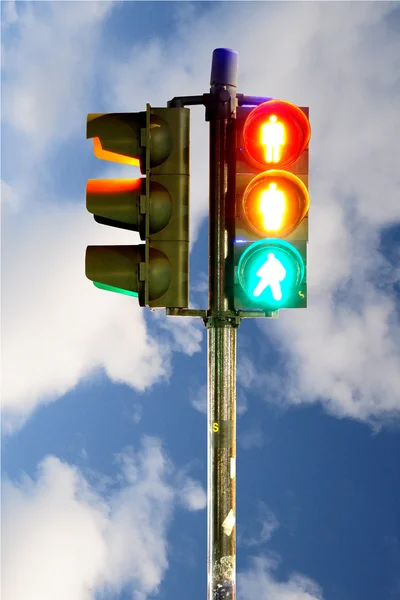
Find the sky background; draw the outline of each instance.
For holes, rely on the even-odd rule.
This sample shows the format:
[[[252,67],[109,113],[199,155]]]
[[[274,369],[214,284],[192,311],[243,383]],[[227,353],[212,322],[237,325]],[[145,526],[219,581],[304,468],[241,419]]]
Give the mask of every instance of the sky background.
[[[237,600],[395,600],[400,598],[400,169],[400,5],[395,2],[34,2],[1,2],[2,108],[1,183],[2,237],[2,597],[6,600],[170,600],[182,597],[199,600],[206,598],[206,480],[207,470],[206,377],[207,340],[204,325],[194,319],[171,319],[138,307],[136,299],[100,291],[84,277],[84,254],[88,244],[139,243],[138,235],[97,225],[85,208],[85,181],[98,177],[138,177],[137,169],[96,160],[91,141],[86,140],[87,113],[145,110],[146,102],[159,107],[177,95],[197,95],[208,92],[212,51],[219,46],[239,51],[238,93],[275,97],[310,107],[310,225],[308,259],[308,309],[281,311],[278,320],[245,321],[238,331]],[[191,306],[207,308],[208,127],[203,107],[191,108]]]

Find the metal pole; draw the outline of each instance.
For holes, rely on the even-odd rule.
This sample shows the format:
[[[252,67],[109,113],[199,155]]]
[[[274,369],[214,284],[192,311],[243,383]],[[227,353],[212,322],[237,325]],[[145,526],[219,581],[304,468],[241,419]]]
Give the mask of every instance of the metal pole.
[[[187,308],[165,308],[168,316],[189,316],[202,318],[208,329],[208,472],[207,476],[208,498],[208,583],[207,600],[235,600],[236,596],[236,331],[242,318],[255,318],[278,317],[278,311],[236,311],[233,304],[233,287],[235,216],[236,106],[257,105],[271,99],[257,96],[248,96],[236,93],[238,62],[238,53],[232,50],[220,48],[213,51],[210,86],[210,93],[199,96],[189,96],[175,97],[168,102],[168,107],[179,107],[202,104],[206,107],[206,120],[210,122],[209,248],[209,307],[207,311]]]
[[[209,308],[206,322],[208,329],[208,600],[234,600],[236,596],[236,375],[236,333],[237,321],[232,316],[232,299],[225,280],[225,265],[232,255],[232,250],[229,246],[232,242],[232,213],[234,202],[231,185],[234,144],[230,143],[235,130],[236,89],[238,54],[232,50],[216,49],[213,53],[211,75],[210,102],[207,106],[207,118],[210,122],[209,254]]]

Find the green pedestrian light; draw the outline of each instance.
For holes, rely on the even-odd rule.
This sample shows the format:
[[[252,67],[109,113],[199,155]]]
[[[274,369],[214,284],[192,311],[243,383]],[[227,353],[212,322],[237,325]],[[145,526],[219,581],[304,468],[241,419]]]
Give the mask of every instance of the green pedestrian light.
[[[248,246],[241,256],[238,267],[238,276],[240,285],[246,295],[248,304],[268,310],[276,310],[283,307],[295,297],[301,289],[301,284],[304,278],[305,268],[301,254],[290,244],[280,239],[270,239],[266,241],[262,240]]]

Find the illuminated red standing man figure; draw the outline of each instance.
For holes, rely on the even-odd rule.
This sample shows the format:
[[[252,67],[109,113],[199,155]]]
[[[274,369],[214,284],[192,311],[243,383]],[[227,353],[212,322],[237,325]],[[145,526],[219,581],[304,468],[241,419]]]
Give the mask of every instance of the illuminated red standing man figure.
[[[269,118],[269,122],[265,123],[262,128],[262,143],[266,148],[265,159],[267,163],[275,162],[276,163],[280,161],[281,147],[285,142],[285,130],[283,124],[278,122],[276,115],[271,115]]]

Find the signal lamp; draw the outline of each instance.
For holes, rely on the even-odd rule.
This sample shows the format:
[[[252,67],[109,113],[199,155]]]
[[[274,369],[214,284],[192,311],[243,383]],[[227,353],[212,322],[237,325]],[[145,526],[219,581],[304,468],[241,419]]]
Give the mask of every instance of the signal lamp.
[[[285,306],[298,295],[302,295],[301,286],[305,273],[305,267],[302,257],[293,245],[285,241],[273,238],[266,241],[262,240],[251,245],[243,252],[238,265],[238,277],[239,283],[246,296],[248,304],[271,310],[275,310]]]
[[[258,169],[278,168],[293,164],[307,147],[311,133],[309,121],[303,111],[298,107],[288,102],[277,100],[272,100],[263,103],[250,112],[244,124],[243,133],[244,149],[251,164]]]
[[[143,244],[86,247],[85,274],[98,288],[138,297],[139,305],[154,308],[188,308],[189,296],[189,140],[190,111],[186,108],[153,108],[147,103],[145,112],[129,113],[89,114],[87,118],[87,138],[93,138],[95,153],[99,158],[125,163],[139,167],[144,177],[133,179],[89,180],[86,187],[87,209],[98,223],[139,233]]]
[[[286,171],[270,170],[262,173],[252,179],[246,188],[243,197],[243,216],[248,225],[257,235],[265,237],[285,237],[295,229],[304,218],[308,211],[310,202],[307,188],[301,180],[293,174]]]

